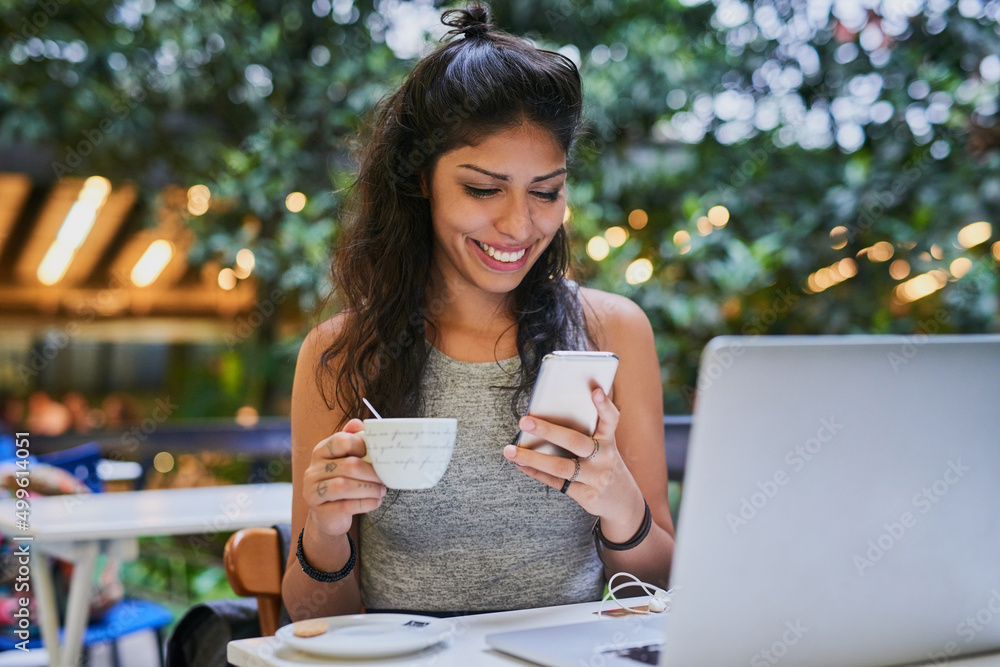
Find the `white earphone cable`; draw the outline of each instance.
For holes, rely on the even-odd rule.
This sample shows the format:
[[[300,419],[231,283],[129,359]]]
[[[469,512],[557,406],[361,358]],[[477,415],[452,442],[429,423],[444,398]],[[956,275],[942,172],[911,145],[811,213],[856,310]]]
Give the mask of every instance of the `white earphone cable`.
[[[646,614],[651,613],[659,613],[669,610],[671,601],[671,595],[676,589],[664,590],[652,584],[640,580],[632,574],[625,572],[618,572],[611,577],[608,582],[608,592],[602,600],[598,612],[598,618],[602,616],[604,605],[609,599],[614,601],[620,608],[630,613]],[[641,588],[650,596],[647,606],[648,610],[626,607],[614,594],[621,589],[636,586]],[[619,577],[624,577],[632,580],[615,586],[615,580]]]

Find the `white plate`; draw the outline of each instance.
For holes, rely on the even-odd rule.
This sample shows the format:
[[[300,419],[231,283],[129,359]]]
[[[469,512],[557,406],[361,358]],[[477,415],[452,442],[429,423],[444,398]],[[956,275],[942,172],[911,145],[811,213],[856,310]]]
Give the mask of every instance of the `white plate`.
[[[453,637],[453,627],[450,621],[426,616],[403,614],[385,614],[377,613],[327,617],[322,620],[328,621],[328,630],[320,635],[306,638],[293,635],[294,623],[277,629],[276,635],[288,645],[302,651],[327,657],[385,657],[415,652]]]

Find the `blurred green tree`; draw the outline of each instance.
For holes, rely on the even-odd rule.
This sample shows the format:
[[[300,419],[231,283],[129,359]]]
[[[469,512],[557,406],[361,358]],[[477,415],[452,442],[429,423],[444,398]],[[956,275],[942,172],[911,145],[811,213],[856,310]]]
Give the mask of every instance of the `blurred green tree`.
[[[570,207],[581,281],[635,298],[655,323],[668,412],[688,412],[700,349],[718,334],[999,331],[996,228],[1000,206],[1000,57],[1000,1],[859,2],[644,0],[514,0],[493,6],[496,24],[577,60],[584,78],[589,128],[572,159]],[[440,3],[416,0],[278,2],[113,0],[0,2],[0,144],[30,145],[49,152],[54,176],[95,174],[136,181],[150,205],[167,184],[208,186],[212,206],[188,219],[199,240],[190,260],[232,263],[239,248],[254,250],[261,300],[315,309],[328,289],[328,256],[337,234],[337,205],[352,176],[352,138],[367,110],[405,75],[420,52],[440,36]],[[272,317],[251,338],[258,352],[274,346]],[[294,191],[305,194],[305,207],[299,208],[285,199]],[[265,362],[263,374],[287,372]]]

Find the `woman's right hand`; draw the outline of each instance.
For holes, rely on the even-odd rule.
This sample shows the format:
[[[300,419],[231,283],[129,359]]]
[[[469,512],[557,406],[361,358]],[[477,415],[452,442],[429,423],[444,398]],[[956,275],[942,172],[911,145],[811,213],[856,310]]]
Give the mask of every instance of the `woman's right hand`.
[[[350,419],[342,430],[321,441],[313,448],[310,461],[303,478],[303,494],[309,510],[308,522],[326,536],[338,536],[346,534],[351,526],[354,515],[369,512],[379,507],[386,492],[385,486],[375,472],[371,463],[363,459],[367,452],[363,439],[355,434],[363,429],[363,422],[358,419]]]

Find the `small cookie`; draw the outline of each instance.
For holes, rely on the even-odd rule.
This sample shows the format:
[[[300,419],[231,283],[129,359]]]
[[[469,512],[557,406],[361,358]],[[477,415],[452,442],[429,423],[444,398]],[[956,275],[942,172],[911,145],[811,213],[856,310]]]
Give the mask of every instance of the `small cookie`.
[[[293,623],[293,634],[298,637],[308,638],[320,635],[326,632],[328,628],[328,621],[321,619],[309,619]]]

